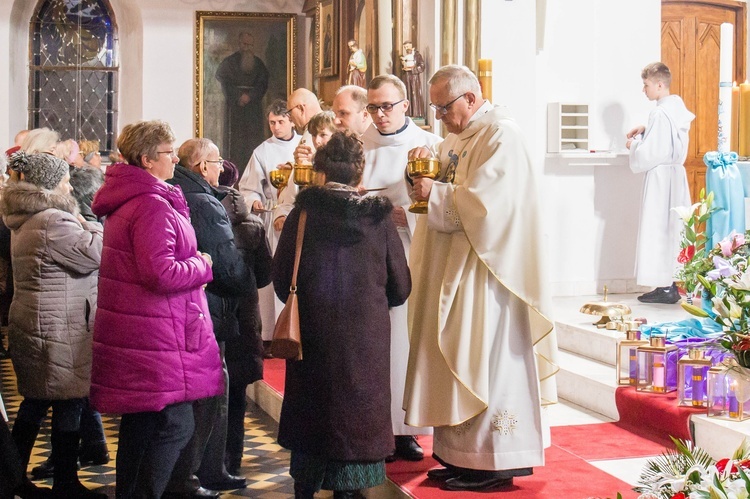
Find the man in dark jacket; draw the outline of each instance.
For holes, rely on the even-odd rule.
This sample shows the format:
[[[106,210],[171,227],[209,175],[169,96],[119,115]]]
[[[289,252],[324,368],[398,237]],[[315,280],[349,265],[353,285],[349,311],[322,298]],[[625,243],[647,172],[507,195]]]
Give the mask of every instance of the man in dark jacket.
[[[190,139],[181,146],[178,153],[181,163],[175,166],[174,177],[168,182],[181,188],[190,209],[191,223],[195,231],[199,250],[210,255],[213,261],[213,281],[207,285],[206,294],[215,334],[223,356],[226,340],[239,336],[237,313],[239,298],[251,292],[254,282],[252,270],[245,262],[235,243],[231,223],[220,199],[225,195],[216,190],[223,162],[214,143],[207,139]],[[197,424],[193,437],[181,454],[175,467],[164,497],[218,497],[218,493],[205,489],[228,490],[246,487],[246,478],[229,475],[224,465],[227,427],[227,389],[229,385],[226,364],[224,362],[225,392],[222,396],[197,401],[193,404],[195,420],[203,423]]]

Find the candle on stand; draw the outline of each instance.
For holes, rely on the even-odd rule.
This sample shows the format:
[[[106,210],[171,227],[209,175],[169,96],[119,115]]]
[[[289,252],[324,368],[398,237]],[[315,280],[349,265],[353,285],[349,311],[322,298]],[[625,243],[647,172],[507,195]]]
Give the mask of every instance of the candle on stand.
[[[739,418],[739,403],[735,392],[737,388],[737,382],[733,381],[729,386],[728,401],[728,405],[729,417],[734,418]]]
[[[666,391],[665,378],[665,354],[653,354],[652,375],[652,383],[653,391],[662,393]]]
[[[720,30],[719,91],[718,144],[717,149],[719,153],[725,153],[730,152],[730,142],[732,123],[732,106],[731,102],[732,96],[733,44],[734,26],[730,23],[722,23]]]
[[[483,97],[490,102],[492,101],[492,59],[478,59],[478,78],[482,91]]]
[[[739,117],[738,150],[739,156],[745,157],[750,156],[750,85],[747,81],[739,85]]]
[[[739,124],[740,94],[740,90],[735,81],[732,87],[732,117],[731,121],[732,125],[731,130],[731,144],[730,149],[735,152],[739,152],[739,137],[740,129]]]
[[[696,407],[705,407],[706,383],[706,373],[709,367],[702,368],[696,366],[692,368],[691,376],[692,400],[692,405]]]

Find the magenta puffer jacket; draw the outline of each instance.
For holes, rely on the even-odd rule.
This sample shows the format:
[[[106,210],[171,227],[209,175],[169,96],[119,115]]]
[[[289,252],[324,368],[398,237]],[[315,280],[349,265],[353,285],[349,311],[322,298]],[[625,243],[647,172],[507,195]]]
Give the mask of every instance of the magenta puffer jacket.
[[[126,413],[158,411],[171,404],[223,394],[222,366],[203,287],[212,277],[211,269],[197,253],[197,244],[185,199],[180,189],[160,181],[141,168],[125,164],[115,164],[107,168],[105,183],[93,199],[92,210],[99,217],[105,217],[103,247],[99,281],[99,297],[94,330],[91,400],[98,411],[109,413]]]

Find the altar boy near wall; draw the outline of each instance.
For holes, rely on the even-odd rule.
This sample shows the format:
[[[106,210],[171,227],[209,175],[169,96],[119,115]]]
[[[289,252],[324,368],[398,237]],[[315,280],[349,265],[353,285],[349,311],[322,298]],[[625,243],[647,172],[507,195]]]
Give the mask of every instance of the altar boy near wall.
[[[650,113],[647,127],[638,126],[628,132],[626,145],[630,152],[630,168],[635,173],[646,173],[644,183],[636,257],[636,280],[638,285],[657,287],[652,291],[637,297],[640,302],[673,304],[681,300],[673,278],[678,266],[677,258],[680,248],[681,217],[671,208],[690,205],[690,195],[684,163],[687,155],[690,124],[695,117],[686,107],[682,99],[676,95],[670,95],[671,72],[661,61],[647,65],[642,71],[643,91],[648,99],[657,102],[657,107]]]

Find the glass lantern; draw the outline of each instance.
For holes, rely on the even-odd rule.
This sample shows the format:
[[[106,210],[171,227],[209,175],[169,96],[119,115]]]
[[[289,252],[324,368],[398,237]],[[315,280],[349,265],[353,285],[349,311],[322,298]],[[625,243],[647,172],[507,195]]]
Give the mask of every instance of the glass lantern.
[[[626,337],[618,340],[617,344],[616,367],[617,379],[618,385],[628,385],[635,386],[637,379],[637,361],[636,350],[638,347],[648,345],[649,341],[641,338],[641,333],[638,327],[638,323],[634,322],[632,324],[626,322],[627,330],[625,331]]]
[[[712,365],[712,361],[710,357],[706,357],[704,350],[697,348],[690,348],[687,354],[682,357],[677,363],[678,379],[678,402],[679,406],[707,407],[707,374]]]
[[[636,352],[637,380],[636,391],[659,393],[668,393],[677,390],[676,358],[678,354],[677,347],[673,345],[666,345],[666,337],[662,335],[652,335],[648,345],[637,347]]]
[[[716,366],[708,369],[708,416],[736,421],[741,421],[750,418],[750,378],[737,366]]]

